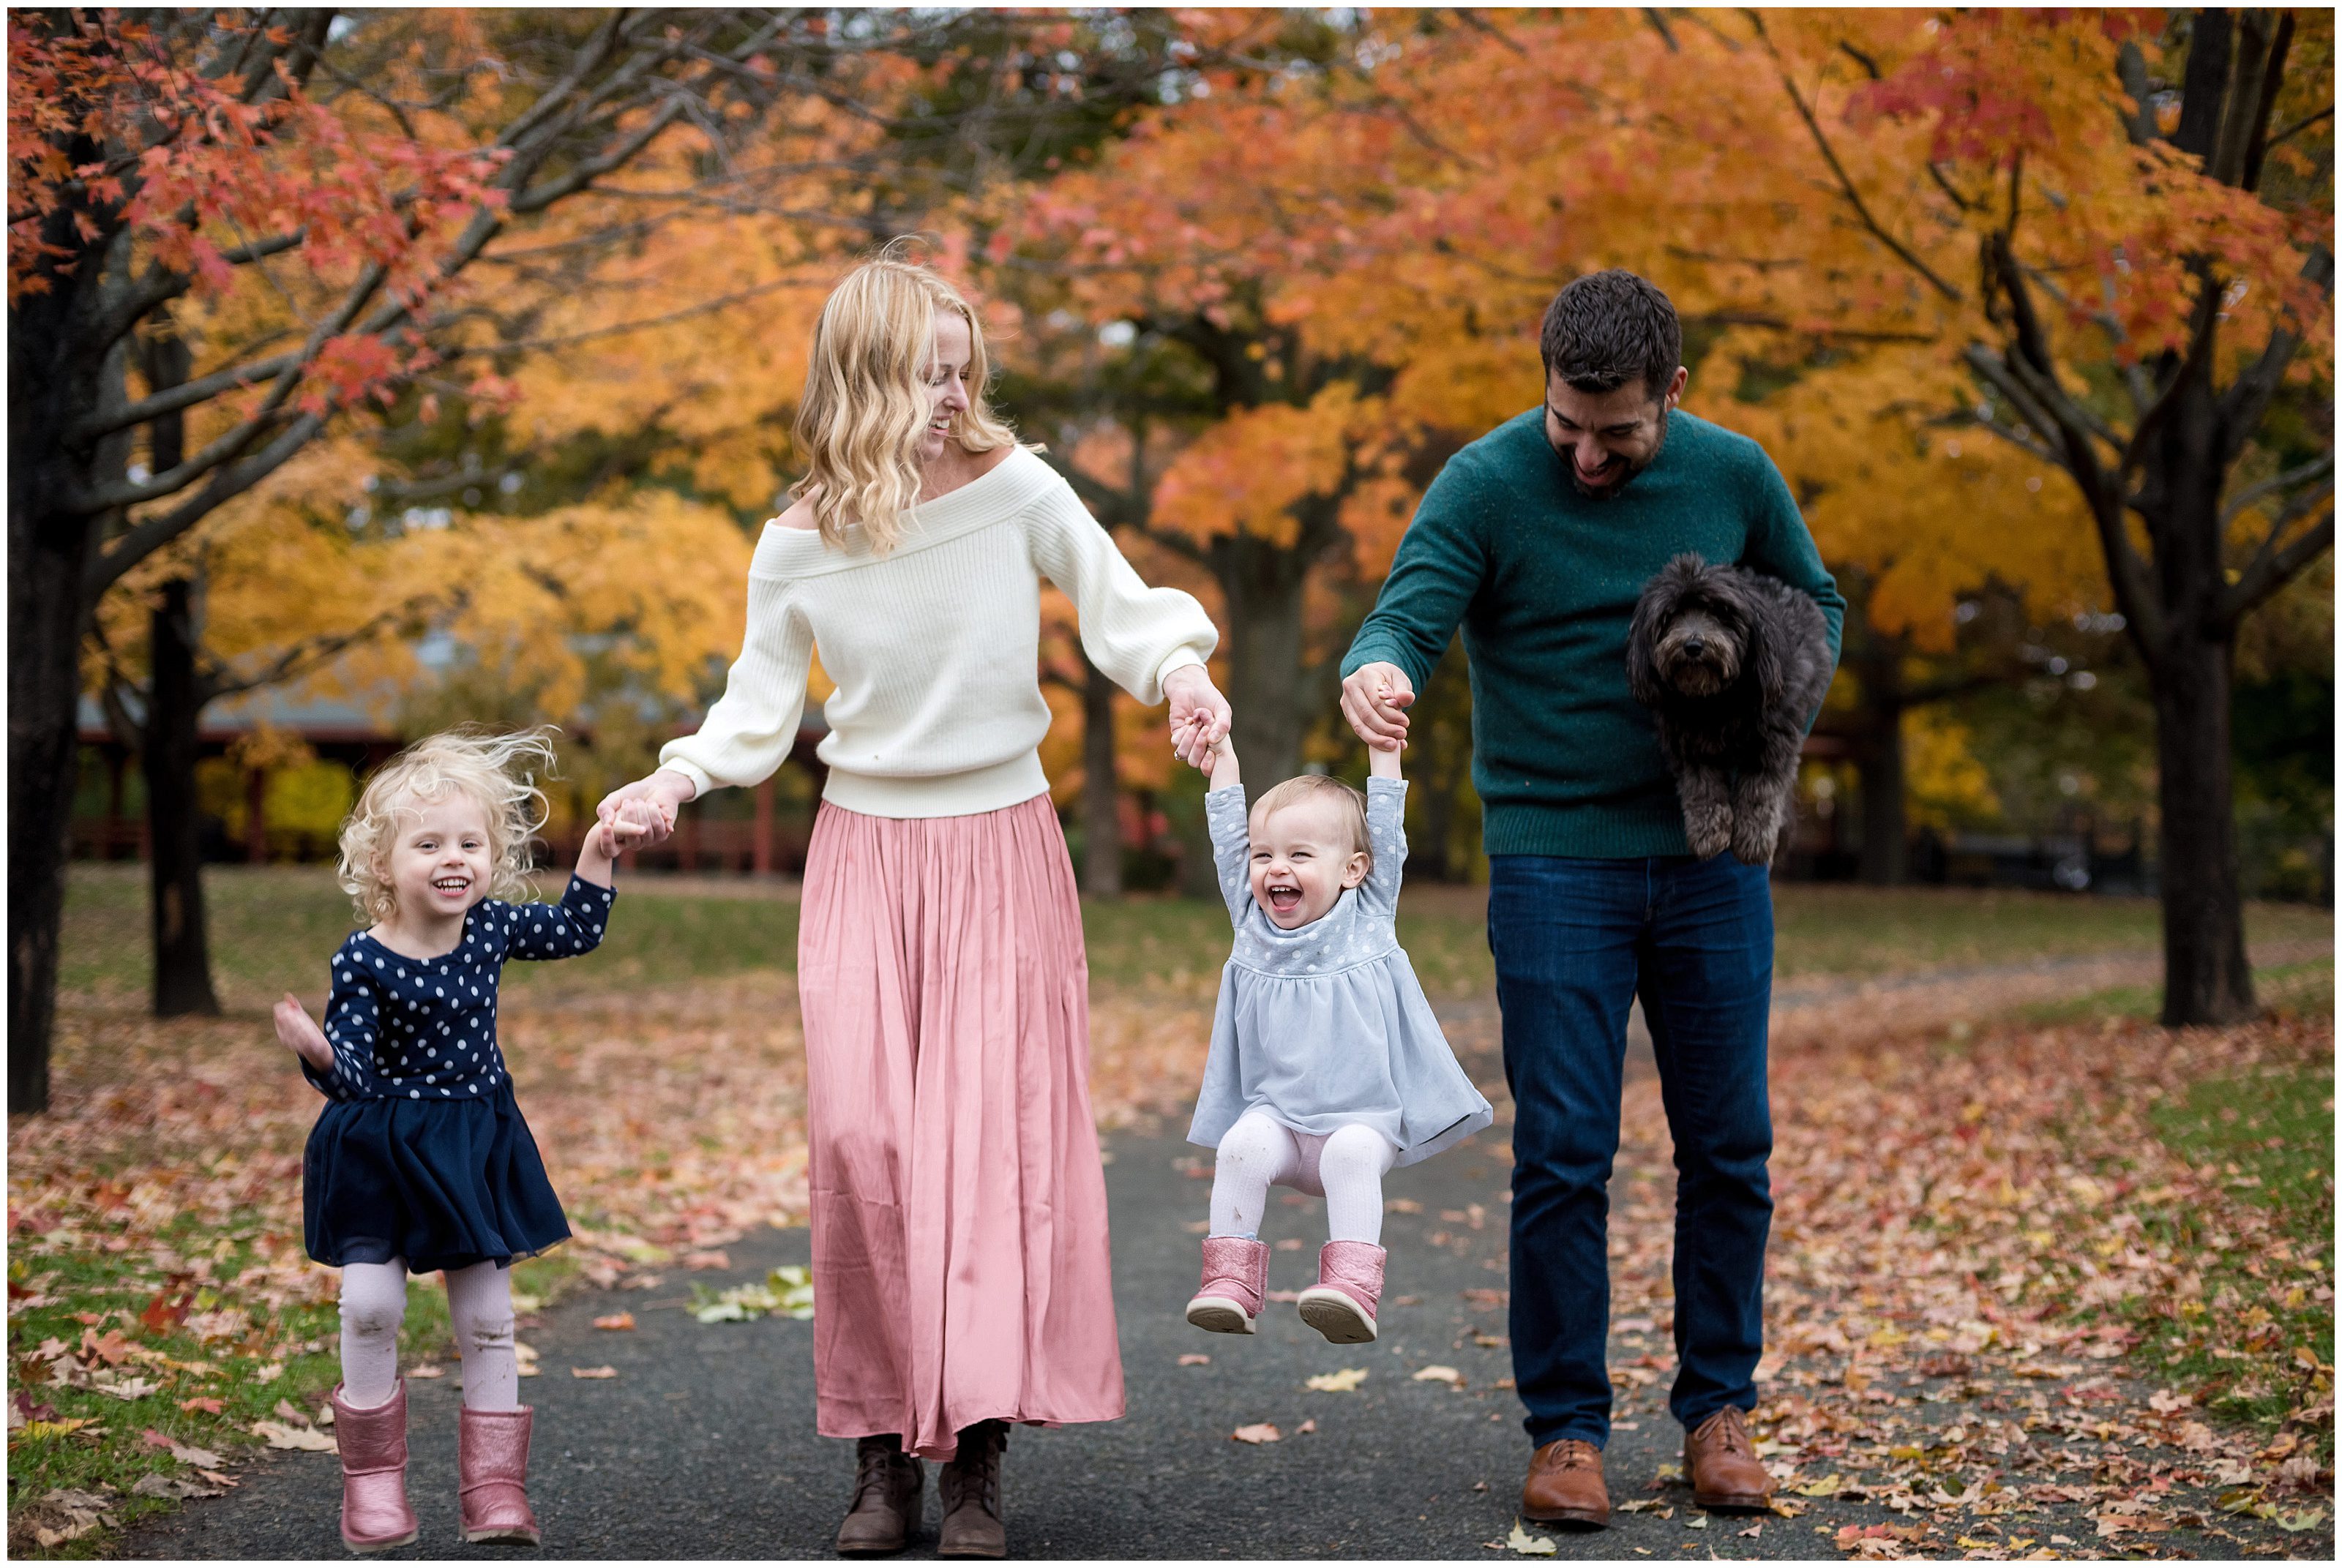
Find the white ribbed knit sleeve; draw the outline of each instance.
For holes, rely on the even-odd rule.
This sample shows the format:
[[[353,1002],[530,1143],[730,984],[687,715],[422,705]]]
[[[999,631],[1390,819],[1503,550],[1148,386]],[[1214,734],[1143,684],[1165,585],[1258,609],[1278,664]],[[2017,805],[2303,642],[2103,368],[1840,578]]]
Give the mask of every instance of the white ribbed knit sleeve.
[[[730,669],[724,695],[710,708],[697,733],[671,741],[660,750],[660,767],[683,774],[694,783],[696,798],[716,786],[753,786],[773,774],[788,755],[795,743],[804,705],[814,639],[810,624],[793,600],[791,581],[750,574],[746,634],[742,652]]]
[[[1180,589],[1147,587],[1063,478],[1055,475],[1024,514],[1031,558],[1045,576],[1072,600],[1077,611],[1081,643],[1091,662],[1141,703],[1151,705],[1162,701],[1161,677],[1180,667],[1205,663],[1216,645],[1219,632],[1196,599]]]

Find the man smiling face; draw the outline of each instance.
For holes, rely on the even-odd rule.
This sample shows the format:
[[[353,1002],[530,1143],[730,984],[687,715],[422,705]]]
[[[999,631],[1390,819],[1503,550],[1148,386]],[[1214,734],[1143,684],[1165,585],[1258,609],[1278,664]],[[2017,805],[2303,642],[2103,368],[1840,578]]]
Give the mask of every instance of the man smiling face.
[[[1590,498],[1611,498],[1658,457],[1666,441],[1668,414],[1680,398],[1688,373],[1680,364],[1681,336],[1675,312],[1660,290],[1635,275],[1613,269],[1579,278],[1559,291],[1540,326],[1540,347],[1546,380],[1544,425],[1548,444],[1567,467],[1576,491]]]
[[[1678,365],[1661,395],[1654,397],[1640,376],[1608,391],[1589,391],[1571,385],[1557,372],[1548,374],[1544,423],[1548,442],[1568,468],[1574,486],[1582,494],[1595,498],[1613,497],[1635,476],[1655,461],[1666,444],[1668,413],[1676,405],[1688,374]]]

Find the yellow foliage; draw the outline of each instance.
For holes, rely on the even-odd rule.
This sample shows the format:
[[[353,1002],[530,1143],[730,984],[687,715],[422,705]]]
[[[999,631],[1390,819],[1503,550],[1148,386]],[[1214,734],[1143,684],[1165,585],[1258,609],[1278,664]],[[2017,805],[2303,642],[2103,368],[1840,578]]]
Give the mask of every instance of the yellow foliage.
[[[1907,811],[1913,824],[1947,829],[1997,817],[2000,808],[1987,770],[1972,753],[1970,733],[1935,705],[1908,712],[1903,716]]]

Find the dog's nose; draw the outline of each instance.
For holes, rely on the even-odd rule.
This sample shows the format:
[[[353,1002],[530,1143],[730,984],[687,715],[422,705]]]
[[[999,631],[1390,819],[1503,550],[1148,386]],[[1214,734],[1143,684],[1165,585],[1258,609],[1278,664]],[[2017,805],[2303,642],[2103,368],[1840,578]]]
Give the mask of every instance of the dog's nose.
[[[1704,639],[1696,635],[1687,638],[1684,647],[1688,655],[1698,658],[1704,652],[1705,646]]]

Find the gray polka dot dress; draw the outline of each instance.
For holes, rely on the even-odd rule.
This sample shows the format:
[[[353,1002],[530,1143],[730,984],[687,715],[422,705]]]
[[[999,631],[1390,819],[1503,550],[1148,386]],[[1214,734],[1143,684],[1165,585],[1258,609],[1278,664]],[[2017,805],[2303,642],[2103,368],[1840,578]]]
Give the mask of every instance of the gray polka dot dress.
[[[572,876],[558,904],[483,901],[467,913],[461,940],[448,953],[423,960],[397,954],[365,933],[353,934],[335,954],[324,1032],[335,1054],[331,1071],[302,1070],[328,1101],[310,1135],[305,1160],[305,1231],[309,1255],[329,1266],[403,1258],[415,1273],[531,1255],[568,1237],[566,1220],[515,1100],[495,1033],[498,980],[507,960],[552,960],[579,955],[599,945],[614,904],[615,891]]]
[[[1396,915],[1406,854],[1403,780],[1372,778],[1367,784],[1367,825],[1375,864],[1361,885],[1343,893],[1325,917],[1293,931],[1279,929],[1251,898],[1246,800],[1237,786],[1210,791],[1205,802],[1218,876],[1234,927],[1234,948],[1223,972],[1211,1047],[1188,1140],[1214,1148],[1242,1114],[1258,1109],[1296,1132],[1321,1136],[1353,1122],[1376,1128],[1399,1150],[1397,1164],[1420,1162],[1491,1123],[1493,1111],[1457,1064],[1397,937]]]

